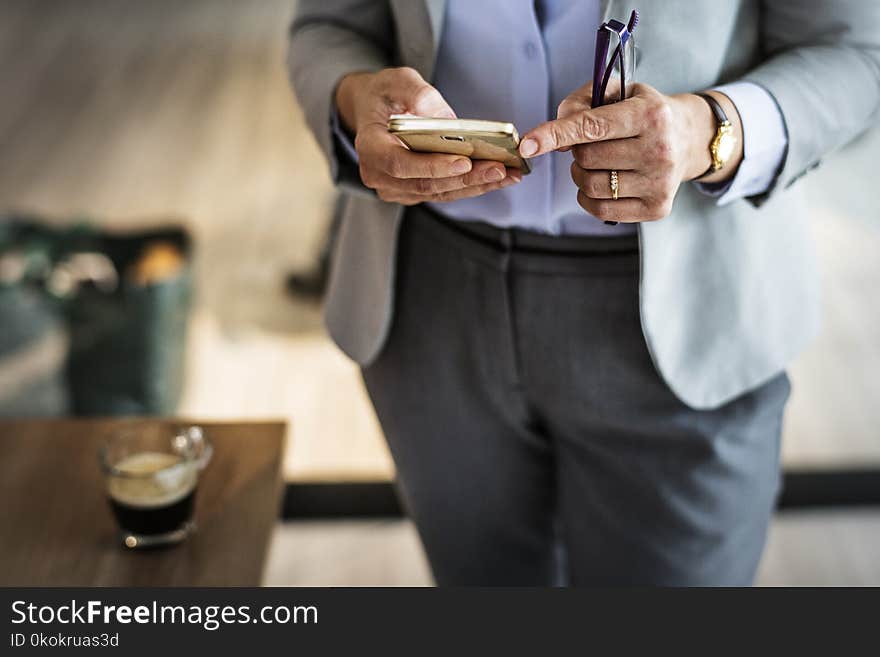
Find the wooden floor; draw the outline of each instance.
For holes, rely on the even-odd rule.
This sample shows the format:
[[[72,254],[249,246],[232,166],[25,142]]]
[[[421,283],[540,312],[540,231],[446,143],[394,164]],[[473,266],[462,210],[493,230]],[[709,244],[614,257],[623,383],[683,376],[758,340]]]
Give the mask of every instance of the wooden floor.
[[[277,528],[264,575],[264,584],[274,586],[430,586],[434,581],[412,523],[403,520],[381,521],[373,521],[288,523]],[[756,580],[758,586],[880,586],[880,510],[857,510],[844,512],[812,511],[782,513],[774,521]]]
[[[189,377],[182,412],[213,418],[270,416],[288,418],[294,427],[285,469],[295,479],[385,478],[394,472],[354,367],[327,341],[316,306],[289,301],[281,291],[283,273],[309,264],[325,227],[333,198],[325,168],[290,93],[283,65],[286,26],[292,11],[292,0],[0,0],[0,209],[35,211],[59,221],[85,217],[113,226],[135,226],[172,215],[182,217],[197,237],[197,300],[189,353]],[[813,216],[790,219],[813,224],[824,268],[825,328],[821,338],[792,367],[794,394],[787,420],[784,455],[787,466],[880,465],[880,302],[880,216],[873,187],[880,133],[873,133],[803,181],[813,201]],[[408,524],[342,527],[312,534],[300,524],[282,528],[269,582],[426,582],[426,571]],[[859,533],[857,526],[876,527],[876,517],[846,516],[851,532],[826,516],[803,517],[804,532],[789,531],[792,521],[784,520],[770,545],[779,546],[764,582],[788,581],[806,542],[831,551],[828,562],[880,555],[880,537],[875,529]],[[388,532],[402,549],[388,548],[395,559],[378,564],[362,554],[382,554]],[[322,565],[335,555],[329,571],[302,566],[311,559]],[[875,570],[861,570],[861,581],[879,581]],[[847,582],[851,570],[841,566],[834,573]],[[835,581],[817,572],[817,582]]]

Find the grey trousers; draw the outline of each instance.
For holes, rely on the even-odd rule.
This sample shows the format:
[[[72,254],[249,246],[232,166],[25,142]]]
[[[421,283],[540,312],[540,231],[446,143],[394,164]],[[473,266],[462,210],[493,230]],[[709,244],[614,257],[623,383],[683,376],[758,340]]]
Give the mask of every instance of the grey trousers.
[[[555,238],[448,222],[419,207],[408,212],[399,244],[395,314],[389,339],[378,359],[362,372],[397,467],[400,494],[417,527],[438,585],[749,585],[753,580],[778,492],[781,421],[790,386],[784,374],[714,411],[695,411],[682,404],[662,381],[651,360],[641,331],[638,306],[638,247],[636,238]]]

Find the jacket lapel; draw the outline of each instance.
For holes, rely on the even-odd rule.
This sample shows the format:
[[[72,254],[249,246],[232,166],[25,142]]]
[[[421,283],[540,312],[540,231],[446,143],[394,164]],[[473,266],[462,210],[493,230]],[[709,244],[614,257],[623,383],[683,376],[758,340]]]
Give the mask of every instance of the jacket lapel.
[[[426,0],[427,9],[430,19],[432,42],[432,49],[435,56],[439,45],[444,16],[446,5],[446,0]]]
[[[413,67],[420,72],[425,79],[431,80],[433,73],[435,57],[439,42],[439,33],[441,29],[446,0],[390,0],[396,26],[400,59],[400,64]]]

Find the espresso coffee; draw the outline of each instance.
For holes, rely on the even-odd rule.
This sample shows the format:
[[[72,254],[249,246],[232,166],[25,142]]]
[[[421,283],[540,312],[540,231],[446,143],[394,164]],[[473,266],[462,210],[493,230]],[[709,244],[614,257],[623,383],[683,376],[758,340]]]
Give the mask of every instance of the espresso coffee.
[[[115,468],[118,473],[108,478],[108,492],[112,509],[120,527],[126,532],[145,537],[165,534],[179,530],[189,523],[193,514],[197,477],[195,470],[178,455],[156,452],[143,452],[130,455],[116,464]]]

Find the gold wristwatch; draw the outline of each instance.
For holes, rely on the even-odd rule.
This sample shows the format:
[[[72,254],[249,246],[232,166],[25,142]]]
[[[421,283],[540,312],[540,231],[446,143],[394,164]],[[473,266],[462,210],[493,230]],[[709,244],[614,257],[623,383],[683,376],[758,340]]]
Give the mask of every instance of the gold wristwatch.
[[[723,169],[734,153],[737,141],[732,124],[721,106],[716,99],[707,94],[699,93],[698,95],[708,103],[716,120],[717,125],[716,132],[709,146],[710,153],[712,162],[708,170],[702,174],[701,178]]]

